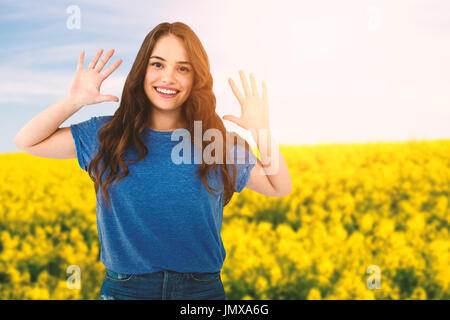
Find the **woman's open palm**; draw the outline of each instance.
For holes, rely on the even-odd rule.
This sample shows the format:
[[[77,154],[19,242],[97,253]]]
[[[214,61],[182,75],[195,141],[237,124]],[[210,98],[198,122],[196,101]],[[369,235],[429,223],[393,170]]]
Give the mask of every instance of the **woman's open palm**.
[[[82,51],[79,57],[77,68],[69,92],[69,97],[78,105],[85,105],[94,104],[107,101],[119,101],[118,97],[111,95],[104,95],[100,93],[100,87],[103,81],[121,64],[122,60],[120,59],[106,69],[102,73],[101,71],[114,52],[113,48],[107,52],[105,56],[97,63],[104,49],[100,49],[90,63],[87,68],[83,69],[85,51]]]

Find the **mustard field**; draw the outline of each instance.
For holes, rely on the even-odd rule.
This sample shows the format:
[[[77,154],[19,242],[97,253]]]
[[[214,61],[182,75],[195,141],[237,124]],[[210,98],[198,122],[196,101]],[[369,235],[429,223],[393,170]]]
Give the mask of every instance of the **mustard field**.
[[[293,193],[283,198],[270,198],[246,189],[236,194],[224,210],[222,236],[227,255],[222,272],[222,279],[228,299],[450,299],[450,239],[449,235],[450,213],[450,140],[349,144],[323,144],[311,146],[280,146],[288,165],[293,183]],[[96,203],[94,185],[87,174],[79,167],[76,159],[56,160],[37,157],[21,153],[0,154],[0,299],[99,299],[105,268],[99,260],[99,242],[96,223]],[[79,269],[79,287],[73,287],[73,272],[68,272],[71,265]]]

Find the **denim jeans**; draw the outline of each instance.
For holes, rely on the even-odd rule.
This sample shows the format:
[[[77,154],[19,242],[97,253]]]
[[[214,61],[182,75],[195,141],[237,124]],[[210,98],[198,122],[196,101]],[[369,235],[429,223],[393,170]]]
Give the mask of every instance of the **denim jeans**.
[[[145,274],[126,274],[120,273],[107,269],[101,290],[101,300],[226,300],[224,288],[221,280],[220,271],[215,272],[201,273],[195,272],[183,273],[167,270]]]

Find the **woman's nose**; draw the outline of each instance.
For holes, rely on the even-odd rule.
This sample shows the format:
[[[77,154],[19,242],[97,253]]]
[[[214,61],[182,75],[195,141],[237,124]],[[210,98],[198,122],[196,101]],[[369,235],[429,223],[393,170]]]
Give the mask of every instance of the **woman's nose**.
[[[163,73],[162,80],[166,80],[168,82],[172,82],[175,78],[174,74],[174,70],[170,68],[166,68]]]

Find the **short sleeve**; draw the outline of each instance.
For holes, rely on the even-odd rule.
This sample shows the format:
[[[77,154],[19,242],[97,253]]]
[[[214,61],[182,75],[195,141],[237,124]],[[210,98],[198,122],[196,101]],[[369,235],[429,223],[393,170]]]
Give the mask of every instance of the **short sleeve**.
[[[80,166],[84,171],[87,171],[89,163],[95,156],[98,150],[98,136],[97,138],[98,129],[99,117],[92,117],[91,119],[75,124],[73,124],[70,126],[73,138],[75,142],[77,159]]]
[[[236,166],[237,177],[236,182],[236,187],[235,191],[239,193],[244,189],[247,184],[250,177],[250,173],[253,168],[257,162],[257,157],[253,153],[251,149],[246,149],[244,145],[238,144],[233,147],[232,151],[234,155],[233,159]],[[230,168],[230,174],[233,175],[232,168]]]

